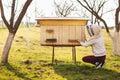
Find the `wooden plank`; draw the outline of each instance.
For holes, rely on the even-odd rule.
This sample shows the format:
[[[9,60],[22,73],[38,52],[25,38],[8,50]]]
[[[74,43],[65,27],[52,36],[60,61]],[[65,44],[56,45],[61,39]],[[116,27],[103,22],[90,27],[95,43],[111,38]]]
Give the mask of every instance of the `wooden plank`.
[[[76,30],[75,26],[73,27],[69,27],[69,40],[77,39],[76,38]],[[69,43],[70,45],[74,45],[74,43]]]
[[[73,26],[76,25],[77,26],[82,25],[83,26],[84,24],[85,26],[88,20],[38,20],[39,24],[42,26],[54,26],[54,27],[63,25],[64,23],[64,26],[69,26],[69,25]]]
[[[72,59],[75,64],[76,62],[76,49],[74,45],[72,48]]]
[[[53,36],[57,41],[57,42],[53,44],[55,45],[59,44],[59,33],[58,26],[57,26],[55,27],[54,28],[54,32]]]
[[[45,33],[46,39],[45,37],[46,46],[47,44],[52,45],[54,43],[52,42],[46,42],[47,39],[51,39],[55,37],[53,37],[54,31],[54,30],[52,26],[45,26]],[[53,30],[53,32],[48,33],[47,31],[49,30]],[[42,36],[44,36],[43,34]]]
[[[81,41],[85,41],[86,37],[85,36],[85,27],[83,25],[81,28]]]
[[[52,48],[52,65],[54,62],[54,45]]]
[[[60,38],[60,43],[58,43],[62,45],[63,43],[63,38],[64,40],[63,35],[64,35],[63,32],[63,26],[59,26],[59,30],[60,34],[59,32],[60,37],[59,40]]]
[[[82,40],[82,36],[81,33],[82,29],[81,28],[83,27],[79,26],[76,26],[76,39],[81,41]]]
[[[56,26],[54,30],[55,30],[55,31],[54,35],[57,40],[57,44],[55,45],[60,45],[62,41],[61,36],[62,32],[61,34],[62,30],[61,32],[62,27],[60,26]]]
[[[63,37],[62,41],[63,39],[62,44],[69,44],[68,40],[69,38],[69,30],[70,26],[64,26],[63,28],[63,32],[62,37],[63,35],[62,39]]]
[[[46,27],[41,27],[40,30],[40,44],[46,44],[45,39],[46,41],[46,31],[45,33]],[[43,37],[43,35],[44,35],[44,36]]]

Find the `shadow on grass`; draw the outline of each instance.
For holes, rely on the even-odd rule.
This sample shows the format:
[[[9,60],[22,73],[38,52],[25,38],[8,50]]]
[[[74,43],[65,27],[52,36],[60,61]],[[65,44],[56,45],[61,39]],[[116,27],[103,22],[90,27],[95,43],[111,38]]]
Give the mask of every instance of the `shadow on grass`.
[[[66,78],[68,80],[120,80],[120,73],[110,70],[102,68],[103,69],[96,70],[91,66],[90,66],[83,64],[79,65],[71,64],[58,64],[60,65],[55,65],[53,66],[56,74],[57,74],[63,77],[64,78]]]
[[[18,77],[23,79],[24,80],[32,80],[24,75],[26,74],[24,74],[20,72],[18,72],[20,71],[16,69],[8,63],[9,64],[1,64],[7,68],[7,70],[8,70],[12,72]]]

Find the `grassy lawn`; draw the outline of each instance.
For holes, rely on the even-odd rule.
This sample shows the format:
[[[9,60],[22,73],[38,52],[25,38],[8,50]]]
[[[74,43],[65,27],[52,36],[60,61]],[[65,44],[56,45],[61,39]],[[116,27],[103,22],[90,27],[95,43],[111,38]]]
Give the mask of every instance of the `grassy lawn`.
[[[53,66],[51,63],[51,57],[52,47],[40,46],[40,28],[38,27],[32,27],[29,29],[26,28],[21,26],[18,31],[14,40],[9,56],[9,64],[4,64],[4,65],[0,63],[0,80],[120,80],[120,57],[117,57],[113,56],[112,47],[112,43],[111,41],[105,32],[105,30],[103,30],[103,35],[105,40],[105,44],[107,51],[107,55],[106,64],[104,68],[103,69],[95,70],[93,68],[94,66],[90,64],[82,62],[81,58],[86,55],[88,55],[92,54],[91,48],[89,47],[85,48],[80,46],[78,47],[76,47],[77,53],[77,64],[72,63],[71,52],[72,52],[72,48],[68,47],[59,47],[55,48],[55,63]],[[2,53],[2,52],[5,42],[8,33],[7,29],[1,29],[0,27],[0,58]]]

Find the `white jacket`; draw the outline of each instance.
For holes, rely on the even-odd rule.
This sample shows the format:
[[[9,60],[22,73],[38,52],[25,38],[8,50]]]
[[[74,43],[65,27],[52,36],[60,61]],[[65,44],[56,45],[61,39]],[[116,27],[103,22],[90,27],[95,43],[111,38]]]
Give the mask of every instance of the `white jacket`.
[[[85,42],[81,42],[80,40],[80,43],[81,45],[86,47],[91,45],[92,46],[92,50],[94,54],[94,56],[102,56],[106,55],[106,50],[104,44],[104,40],[102,36],[101,35],[101,30],[99,26],[94,25],[90,26],[92,27],[93,31],[92,33],[95,35],[90,34],[92,35],[90,39],[89,40]],[[89,29],[89,31],[90,31],[90,30]]]
[[[95,56],[102,56],[106,55],[106,50],[104,46],[104,41],[102,37],[100,37],[96,39],[92,39],[85,42],[80,42],[81,45],[86,47],[91,45],[92,47],[93,52]]]

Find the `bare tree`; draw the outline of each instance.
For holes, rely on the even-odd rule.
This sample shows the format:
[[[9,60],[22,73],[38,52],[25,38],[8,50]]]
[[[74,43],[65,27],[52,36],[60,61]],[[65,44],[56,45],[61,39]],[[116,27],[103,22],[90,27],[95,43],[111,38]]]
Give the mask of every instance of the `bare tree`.
[[[100,4],[98,4],[102,6],[98,7],[98,9],[97,10],[90,5],[91,4],[93,3],[90,3],[86,0],[77,0],[80,5],[82,5],[82,7],[84,7],[86,9],[99,20],[104,24],[106,31],[113,42],[114,48],[114,55],[119,56],[120,56],[119,43],[119,33],[120,27],[119,29],[120,25],[119,19],[118,15],[119,17],[120,5],[120,0],[118,0],[119,6],[116,10],[116,20],[115,21],[116,25],[114,35],[113,37],[109,30],[108,26],[105,20],[101,17],[103,14],[103,12],[100,16],[99,11],[103,8],[99,8],[102,7],[105,3],[107,1],[102,0],[98,0],[100,1]],[[98,5],[92,4],[96,7]],[[97,0],[92,0],[95,1],[99,1]]]
[[[62,4],[63,3],[58,3],[54,0],[54,2],[56,9],[56,15],[59,17],[66,17],[72,13],[74,11],[76,11],[76,5],[75,7],[73,3],[69,3],[66,1]]]
[[[1,12],[1,16],[3,20],[9,31],[9,33],[6,41],[2,55],[2,57],[1,62],[4,63],[8,63],[8,58],[10,49],[13,41],[16,33],[23,18],[29,6],[32,1],[33,0],[26,0],[26,1],[17,19],[16,20],[15,22],[14,18],[15,20],[15,6],[16,0],[14,0],[12,1],[11,14],[10,20],[8,22],[5,16],[4,11],[2,0],[0,0],[0,6]]]

